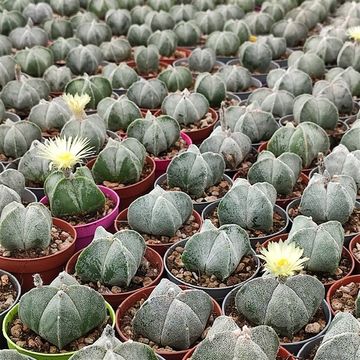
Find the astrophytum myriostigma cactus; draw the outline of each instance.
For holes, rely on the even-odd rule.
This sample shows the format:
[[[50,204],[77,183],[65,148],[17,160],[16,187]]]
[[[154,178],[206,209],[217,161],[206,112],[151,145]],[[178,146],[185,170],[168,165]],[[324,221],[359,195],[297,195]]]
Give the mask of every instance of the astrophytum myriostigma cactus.
[[[235,65],[226,65],[219,69],[218,74],[222,79],[225,83],[227,91],[238,93],[236,92],[242,92],[246,91],[251,87],[252,83],[252,79],[249,70],[244,67]]]
[[[113,89],[127,89],[134,83],[139,79],[139,77],[135,70],[129,66],[124,62],[123,62],[118,65],[111,63],[103,67],[103,76],[108,79],[111,83]]]
[[[15,350],[11,350],[3,349],[5,350],[0,350],[0,357],[1,359],[12,360],[34,360],[34,358],[24,355],[21,354]]]
[[[303,249],[303,255],[309,259],[304,264],[304,268],[310,271],[315,272],[334,274],[338,267],[341,259],[344,240],[344,231],[340,222],[336,221],[328,221],[318,226],[310,217],[299,215],[294,220],[287,242],[294,243],[299,247]]]
[[[249,41],[247,41],[241,45],[239,49],[239,53],[238,53],[241,65],[247,68],[251,72],[253,73],[257,71],[263,73],[268,72],[272,59],[272,52],[269,46],[264,43],[256,43],[258,42],[253,43]]]
[[[59,67],[55,65],[52,65],[45,71],[43,77],[49,86],[51,92],[58,93],[62,93],[64,90],[67,83],[71,80],[73,75],[72,75],[71,71],[68,67],[64,66]]]
[[[325,65],[322,59],[316,54],[311,52],[305,53],[302,51],[295,51],[291,53],[288,59],[288,65],[292,67],[300,70],[306,73],[313,79],[322,79],[325,74],[326,68],[325,70]]]
[[[171,30],[166,29],[162,31],[158,30],[151,34],[147,42],[148,46],[152,44],[152,45],[156,46],[160,55],[166,57],[171,57],[175,53],[177,46],[177,37],[175,33]]]
[[[221,103],[225,100],[226,96],[226,85],[222,78],[217,74],[213,75],[209,73],[201,73],[196,79],[194,87],[194,92],[200,93],[206,97],[209,102],[210,106],[215,107],[220,107]]]
[[[95,181],[100,184],[105,181],[122,184],[132,184],[138,182],[142,173],[145,161],[146,151],[143,145],[139,141],[134,138],[128,138],[122,141],[117,141],[110,139],[109,140],[106,146],[99,154],[93,166],[92,171]]]
[[[226,57],[235,56],[236,53],[240,45],[240,41],[236,34],[230,31],[218,31],[211,33],[208,37],[206,41],[206,47],[214,50],[217,56],[222,56]]]
[[[345,69],[340,68],[338,67],[334,67],[327,72],[325,76],[325,80],[332,82],[336,80],[343,80],[348,86],[352,95],[356,97],[360,96],[360,73],[353,68],[354,67],[349,67]]]
[[[178,286],[166,279],[163,279],[141,306],[134,316],[132,324],[135,333],[144,336],[162,347],[169,346],[177,350],[182,350],[190,348],[193,343],[200,337],[205,328],[212,310],[212,301],[209,295],[203,291],[195,289],[187,290],[183,290]]]
[[[304,52],[313,52],[322,58],[326,65],[336,64],[338,54],[342,48],[343,44],[342,40],[333,36],[325,35],[324,36],[320,35],[313,35],[307,39],[304,45]]]
[[[99,293],[87,286],[82,286],[71,276],[65,273],[60,273],[58,277],[49,285],[43,285],[39,274],[35,275],[35,285],[37,286],[22,296],[19,305],[19,317],[22,323],[44,339],[56,346],[61,350],[73,341],[85,335],[92,330],[106,321],[106,308],[104,298]]]
[[[183,191],[193,197],[197,198],[202,197],[205,191],[211,186],[218,184],[224,176],[225,167],[225,163],[222,156],[216,153],[208,152],[201,154],[198,148],[194,145],[190,145],[187,151],[181,153],[173,158],[167,169],[167,179],[169,187],[178,187]]]
[[[233,186],[225,196],[221,200],[218,207],[218,217],[221,225],[228,224],[236,224],[245,229],[259,229],[265,231],[270,230],[273,225],[273,209],[276,201],[277,193],[273,185],[264,182],[251,185],[247,180],[239,178],[234,182]]]
[[[112,234],[108,232],[102,227],[98,227],[95,232],[94,238],[90,245],[82,251],[77,260],[75,268],[76,273],[82,281],[86,281],[99,282],[105,285],[128,286],[135,275],[140,265],[144,255],[146,246],[145,242],[142,236],[133,230],[125,230]]]
[[[200,39],[201,33],[201,31],[197,24],[192,21],[179,21],[175,26],[173,30],[177,36],[178,40],[178,46],[196,46]]]
[[[337,57],[337,65],[342,68],[346,69],[348,67],[352,66],[355,70],[359,71],[360,69],[360,50],[359,43],[357,40],[355,43],[348,41],[343,44],[343,45]]]
[[[231,317],[223,316],[216,318],[206,337],[196,348],[191,358],[193,360],[215,359],[232,360],[252,359],[263,360],[275,360],[277,357],[277,353],[279,346],[279,340],[275,331],[270,326],[258,326],[250,328],[245,326],[241,329]]]
[[[194,72],[210,72],[213,68],[215,64],[216,58],[216,57],[215,53],[213,49],[207,48],[202,49],[200,48],[195,48],[191,53],[188,59],[189,65],[190,70]]]
[[[159,57],[160,57],[158,49],[155,45],[148,45],[147,47],[143,46],[138,47],[135,49],[134,56],[137,70],[139,74],[143,74],[156,73],[158,72],[159,64]]]
[[[188,194],[178,191],[165,191],[160,186],[156,186],[151,192],[136,199],[128,208],[128,221],[131,228],[136,231],[157,236],[174,236],[176,232],[191,216],[193,209],[192,200]]]
[[[297,154],[286,152],[277,157],[272,153],[268,151],[262,151],[258,156],[257,161],[250,167],[248,174],[248,179],[251,184],[262,182],[266,182],[273,185],[278,193],[284,195],[291,194],[302,169],[302,160]]]
[[[222,226],[218,229],[212,224],[210,220],[206,220],[199,233],[195,234],[187,240],[182,256],[182,260],[187,270],[202,274],[206,274],[210,276],[215,275],[219,280],[223,281],[231,275],[235,271],[244,255],[254,254],[249,239],[247,232],[237,225],[231,224]]]
[[[10,251],[19,250],[40,249],[44,249],[48,247],[51,241],[52,218],[50,212],[46,206],[40,203],[31,203],[26,207],[20,203],[16,202],[13,202],[4,207],[1,213],[0,222],[0,243],[3,248]]]
[[[360,119],[357,119],[352,125],[350,130],[347,131],[343,136],[340,143],[347,147],[348,150],[351,151],[360,150]]]

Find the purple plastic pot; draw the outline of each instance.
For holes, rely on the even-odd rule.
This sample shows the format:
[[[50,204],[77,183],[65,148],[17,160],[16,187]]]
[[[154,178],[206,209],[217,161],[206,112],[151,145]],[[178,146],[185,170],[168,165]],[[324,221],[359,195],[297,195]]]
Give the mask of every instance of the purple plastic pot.
[[[118,214],[119,210],[120,199],[116,192],[110,189],[100,185],[98,185],[101,191],[115,203],[115,207],[111,213],[100,219],[96,221],[92,222],[88,224],[74,226],[77,232],[77,239],[75,252],[84,248],[90,244],[93,238],[95,231],[97,227],[101,226],[110,231],[112,229],[114,221]],[[45,196],[39,201],[44,204],[48,204],[48,198]]]

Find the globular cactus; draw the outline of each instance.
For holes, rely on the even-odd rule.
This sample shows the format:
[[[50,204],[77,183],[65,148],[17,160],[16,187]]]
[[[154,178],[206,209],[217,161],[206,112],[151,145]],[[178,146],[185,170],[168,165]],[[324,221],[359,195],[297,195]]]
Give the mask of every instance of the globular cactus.
[[[355,181],[352,177],[345,175],[335,175],[331,177],[326,172],[323,174],[314,174],[310,180],[302,195],[299,207],[300,213],[306,216],[311,216],[314,221],[318,223],[334,220],[341,222],[343,224],[347,222],[354,209],[356,200],[357,188]]]
[[[169,280],[163,279],[141,306],[134,316],[132,324],[135,333],[144,336],[162,347],[169,346],[177,350],[182,350],[190,348],[195,341],[200,337],[205,328],[212,310],[212,301],[209,295],[203,291],[195,289],[187,290],[181,290],[180,287],[170,282]]]
[[[285,18],[305,24],[309,30],[315,27],[315,26],[318,22],[320,20],[319,17],[315,11],[312,11],[306,8],[300,7],[296,7],[286,14]]]
[[[64,66],[59,67],[55,65],[52,65],[45,71],[43,77],[49,86],[51,92],[53,92],[62,93],[64,90],[67,83],[72,79],[72,75],[71,71],[68,67]]]
[[[192,4],[184,4],[182,3],[178,5],[173,5],[169,10],[169,12],[174,19],[176,23],[177,23],[181,21],[187,21],[192,20],[196,12],[196,7]]]
[[[57,39],[49,46],[49,48],[53,54],[55,62],[64,61],[70,50],[77,47],[81,45],[81,41],[79,39],[71,37],[66,39],[61,37]]]
[[[150,27],[146,24],[142,24],[140,25],[136,24],[132,24],[129,28],[128,32],[127,33],[127,39],[133,48],[135,46],[147,45],[148,38],[149,38],[152,33],[152,31]]]
[[[286,10],[284,6],[280,3],[274,3],[270,1],[264,1],[261,5],[261,12],[264,12],[270,14],[273,18],[275,22],[279,21],[283,19],[286,12]]]
[[[65,273],[60,273],[58,277],[49,285],[43,285],[39,274],[35,275],[35,283],[37,286],[22,296],[19,305],[19,318],[25,325],[41,337],[57,347],[61,350],[73,341],[85,335],[92,330],[106,321],[106,308],[104,299],[99,293],[87,286],[82,286],[72,277]],[[37,304],[36,308],[33,304]]]
[[[170,57],[175,53],[177,45],[177,37],[173,30],[165,30],[161,31],[159,30],[150,35],[148,39],[147,44],[156,46],[160,55],[166,57]]]
[[[242,65],[248,69],[253,73],[257,71],[258,72],[264,73],[268,72],[272,59],[272,52],[269,46],[264,43],[256,43],[258,42],[253,43],[249,41],[247,41],[240,46],[238,55],[240,60],[241,65]]]
[[[272,136],[267,145],[267,150],[271,151],[276,156],[278,156],[285,152],[292,152],[300,156],[304,167],[308,168],[317,157],[319,152],[326,153],[329,149],[329,139],[326,132],[317,124],[309,122],[304,122],[295,127],[292,123],[285,124],[286,126],[279,128]]]
[[[105,181],[116,182],[120,184],[132,184],[139,181],[143,170],[146,153],[144,146],[137,140],[133,138],[128,138],[122,141],[117,141],[110,139],[109,140],[106,146],[99,154],[93,166],[92,171],[95,181],[100,184]]]
[[[52,218],[50,212],[46,206],[40,203],[31,203],[26,207],[20,203],[16,202],[13,202],[4,207],[1,213],[0,222],[0,243],[3,248],[10,251],[36,249],[46,249],[49,245],[51,241]]]
[[[193,209],[192,201],[189,195],[185,193],[177,191],[164,191],[161,187],[157,186],[149,193],[136,199],[129,207],[128,212],[128,221],[131,228],[136,231],[157,236],[174,236],[176,232],[191,216]]]
[[[211,33],[208,37],[206,41],[206,47],[210,48],[214,50],[217,56],[222,56],[226,57],[235,56],[238,49],[240,45],[239,39],[236,34],[230,31],[218,31]]]
[[[94,13],[89,11],[83,11],[85,12],[80,12],[74,15],[70,18],[70,20],[74,29],[76,29],[80,24],[88,22],[92,22],[94,20],[99,20],[98,16]],[[84,3],[84,0],[80,0],[80,2]],[[83,4],[85,8],[86,6],[87,8],[87,4]]]
[[[196,79],[194,87],[195,92],[200,93],[206,97],[209,102],[210,106],[215,107],[220,107],[221,103],[225,100],[226,96],[226,84],[218,74],[213,75],[209,73],[201,73]]]
[[[213,68],[215,64],[216,59],[216,55],[214,50],[209,48],[205,48],[203,49],[199,48],[195,48],[191,53],[188,59],[189,67],[191,71],[196,72],[202,73],[203,72],[210,72]]]
[[[71,71],[75,75],[81,75],[85,73],[89,75],[95,74],[100,64],[103,60],[103,55],[100,48],[94,45],[89,44],[85,46],[81,45],[70,49],[66,57],[66,65]]]
[[[220,31],[224,28],[225,20],[223,16],[220,12],[212,10],[208,10],[206,11],[200,11],[195,14],[194,20],[201,30],[202,33],[207,35],[212,33],[216,31]]]
[[[306,40],[308,33],[308,29],[306,25],[298,21],[294,21],[291,19],[285,19],[277,22],[272,26],[271,31],[274,36],[279,37],[285,37],[288,47],[294,47],[298,46]]]
[[[224,31],[228,31],[232,32],[237,35],[240,41],[240,45],[246,41],[250,38],[251,32],[250,28],[249,27],[244,20],[240,20],[230,19],[228,20],[227,20],[224,26]]]
[[[45,22],[43,26],[45,31],[48,33],[50,38],[54,40],[61,37],[69,38],[73,36],[74,33],[72,25],[70,21],[70,20],[63,19],[59,18],[55,18]]]
[[[0,358],[3,358],[7,360],[34,360],[34,358],[24,355],[21,354],[15,350],[11,350],[3,349],[5,350],[0,350]]]
[[[250,29],[252,34],[257,35],[262,35],[269,34],[272,26],[274,24],[274,20],[271,15],[268,14],[263,12],[259,12],[255,11],[256,12],[251,12],[247,14],[244,18],[245,23],[246,22]]]
[[[257,39],[257,42],[266,44],[271,49],[272,53],[272,60],[276,60],[282,57],[281,56],[285,55],[287,48],[286,42],[285,38],[281,37],[275,37],[272,35],[268,35],[266,36],[262,36]]]
[[[13,190],[18,194],[22,196],[25,189],[25,179],[22,173],[17,170],[8,168],[0,173],[0,184],[5,186]]]
[[[175,26],[175,22],[174,20],[168,12],[161,10],[159,11],[153,11],[147,14],[145,18],[145,24],[147,24],[151,29],[154,32],[158,30],[162,30],[171,29]]]
[[[114,234],[108,232],[101,226],[96,229],[94,238],[90,245],[81,252],[77,260],[75,268],[76,274],[83,281],[88,281],[99,282],[104,285],[121,286],[129,286],[139,267],[144,256],[146,245],[142,236],[133,230],[126,230],[120,231]]]
[[[247,232],[237,225],[231,224],[222,226],[218,229],[212,224],[210,220],[206,220],[199,233],[195,234],[187,240],[181,259],[187,270],[202,274],[206,274],[210,276],[215,275],[219,280],[223,281],[231,275],[235,271],[241,260],[245,255],[254,254],[249,239]]]
[[[360,150],[360,140],[359,142],[360,136],[360,120],[358,119],[352,124],[351,129],[346,132],[343,136],[341,140],[341,144],[347,147],[348,150],[351,151]]]
[[[154,45],[148,45],[147,47],[143,46],[137,47],[134,52],[134,56],[137,70],[139,74],[143,74],[156,73],[158,72],[159,64],[159,53],[158,48]]]
[[[336,67],[331,69],[326,73],[325,78],[326,80],[330,81],[334,81],[339,79],[345,81],[347,84],[353,96],[358,97],[356,96],[360,96],[360,73],[353,68],[354,67],[349,67],[345,69],[339,68],[340,67]]]
[[[221,225],[230,224],[236,224],[245,229],[257,229],[265,231],[269,231],[273,225],[273,209],[276,201],[277,193],[273,185],[265,182],[252,185],[246,180],[238,178],[234,183],[233,186],[225,196],[221,200],[218,207],[218,217]]]
[[[240,19],[244,17],[244,10],[237,4],[221,4],[217,6],[216,7],[216,11],[221,12],[225,20],[232,19]]]
[[[129,11],[124,9],[112,9],[108,10],[105,16],[105,21],[106,23],[111,29],[113,36],[117,36],[126,35],[130,26],[132,25],[131,15]]]
[[[29,19],[27,25],[24,27],[18,27],[12,30],[9,35],[9,38],[14,48],[19,50],[33,47],[37,45],[46,47],[49,40],[48,35],[46,31],[37,26],[33,26],[31,19]]]
[[[18,27],[25,26],[26,22],[26,20],[24,16],[19,11],[15,10],[13,10],[9,11],[4,9],[1,13],[0,16],[0,33],[7,36],[14,29]]]
[[[158,75],[158,79],[165,83],[168,90],[171,92],[181,91],[188,88],[191,88],[193,83],[193,78],[191,72],[187,67],[183,66],[169,66]]]
[[[353,67],[356,71],[360,71],[360,49],[358,41],[355,42],[355,43],[347,41],[343,45],[338,54],[337,59],[337,65],[342,68],[346,69],[348,67]]]
[[[77,28],[76,33],[76,37],[79,38],[84,45],[93,44],[99,46],[104,42],[111,40],[112,34],[110,27],[105,23],[94,20],[91,22],[87,22],[80,24]]]
[[[301,172],[302,166],[302,160],[297,154],[286,152],[282,153],[279,157],[275,157],[275,155],[268,151],[262,151],[258,156],[257,161],[250,167],[248,174],[248,179],[251,184],[266,182],[274,186],[278,194],[287,195],[291,194]]]
[[[288,58],[288,66],[293,67],[302,71],[306,73],[313,79],[322,79],[324,76],[326,71],[324,62],[316,53],[310,52],[305,53],[302,51],[293,51]]]
[[[201,154],[198,148],[194,145],[190,145],[187,151],[181,153],[172,159],[167,170],[167,179],[169,187],[178,187],[183,191],[193,197],[197,198],[201,197],[208,188],[219,183],[224,175],[225,167],[225,163],[222,156],[219,154],[208,152]]]
[[[104,58],[104,60],[117,63],[121,63],[121,62],[125,61],[131,57],[131,47],[128,41],[124,39],[112,39],[111,41],[102,43],[100,46],[100,48],[103,54]]]
[[[192,124],[197,123],[206,115],[209,109],[209,103],[205,96],[199,93],[191,93],[186,89],[181,93],[173,93],[168,95],[164,100],[162,104],[162,113],[168,115],[177,120],[180,125],[185,126]]]
[[[148,112],[145,118],[135,120],[128,126],[127,133],[128,137],[132,137],[140,141],[145,147],[148,152],[156,156],[167,150],[176,143],[180,136],[180,127],[177,121],[173,118],[166,115],[162,115],[157,117]]]
[[[194,46],[199,42],[201,34],[201,31],[197,24],[193,21],[179,21],[175,26],[173,30],[177,36],[178,46]]]
[[[65,0],[50,0],[49,2],[54,12],[62,16],[71,16],[76,14],[80,9],[80,1],[74,0],[69,0],[71,1]]]
[[[245,326],[241,329],[232,318],[223,315],[215,319],[215,320],[205,339],[197,346],[191,358],[193,360],[201,360],[213,357],[225,359],[245,359],[249,356],[250,359],[267,360],[275,360],[277,356],[277,352],[279,347],[279,340],[275,331],[270,326],[258,326],[250,328]]]
[[[15,79],[15,65],[16,65],[15,61],[13,57],[9,55],[3,55],[5,56],[0,56],[0,89],[2,89],[6,84]],[[0,97],[2,97],[1,93]]]
[[[104,19],[108,10],[117,9],[119,5],[117,1],[115,0],[89,0],[87,5],[87,10],[96,14],[100,19]]]
[[[0,214],[7,205],[11,203],[20,203],[21,205],[21,198],[19,194],[14,190],[6,186],[7,185],[0,184]]]
[[[222,79],[225,83],[227,91],[238,93],[236,92],[243,92],[250,88],[252,84],[252,79],[249,70],[243,67],[235,65],[227,65],[219,69],[218,74]]]
[[[110,63],[103,68],[103,76],[108,79],[111,83],[113,89],[128,89],[134,82],[138,81],[139,77],[137,73],[134,69],[130,67],[124,62],[119,65],[114,64]]]

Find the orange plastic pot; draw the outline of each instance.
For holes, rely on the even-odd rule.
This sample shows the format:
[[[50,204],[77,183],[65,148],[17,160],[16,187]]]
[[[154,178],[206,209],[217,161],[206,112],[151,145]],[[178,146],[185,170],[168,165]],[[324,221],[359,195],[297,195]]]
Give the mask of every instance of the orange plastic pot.
[[[354,255],[354,248],[355,248],[357,243],[360,243],[360,234],[356,236],[354,236],[349,245],[349,248],[350,252],[354,259],[355,263],[355,273],[358,274],[360,273],[360,262]]]
[[[68,223],[60,219],[53,218],[53,225],[70,234],[74,240],[68,247],[56,253],[42,257],[30,259],[19,259],[4,257],[0,256],[0,268],[13,274],[18,280],[24,293],[34,287],[33,280],[33,275],[37,273],[40,274],[44,284],[48,284],[57,277],[70,257],[74,254],[76,245],[77,235],[75,228]]]
[[[127,336],[121,331],[121,320],[125,315],[128,310],[137,302],[143,299],[147,299],[150,295],[153,290],[154,290],[155,286],[150,287],[138,290],[137,292],[130,296],[124,301],[121,303],[116,312],[116,329],[119,335],[120,339],[124,342],[129,340]],[[177,351],[156,351],[157,354],[163,357],[167,360],[182,360],[187,353],[191,350],[195,349],[196,345],[193,349],[189,349]],[[218,303],[212,298],[213,307],[213,311],[216,317],[222,315],[222,310]],[[181,289],[186,290],[191,288],[184,286],[180,286]]]

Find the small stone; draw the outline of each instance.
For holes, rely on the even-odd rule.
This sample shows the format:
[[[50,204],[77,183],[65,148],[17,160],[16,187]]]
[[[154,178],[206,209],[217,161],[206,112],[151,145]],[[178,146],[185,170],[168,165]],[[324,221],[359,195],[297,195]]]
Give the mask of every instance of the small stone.
[[[321,330],[321,325],[317,322],[309,324],[305,327],[305,332],[311,334],[318,334]]]

